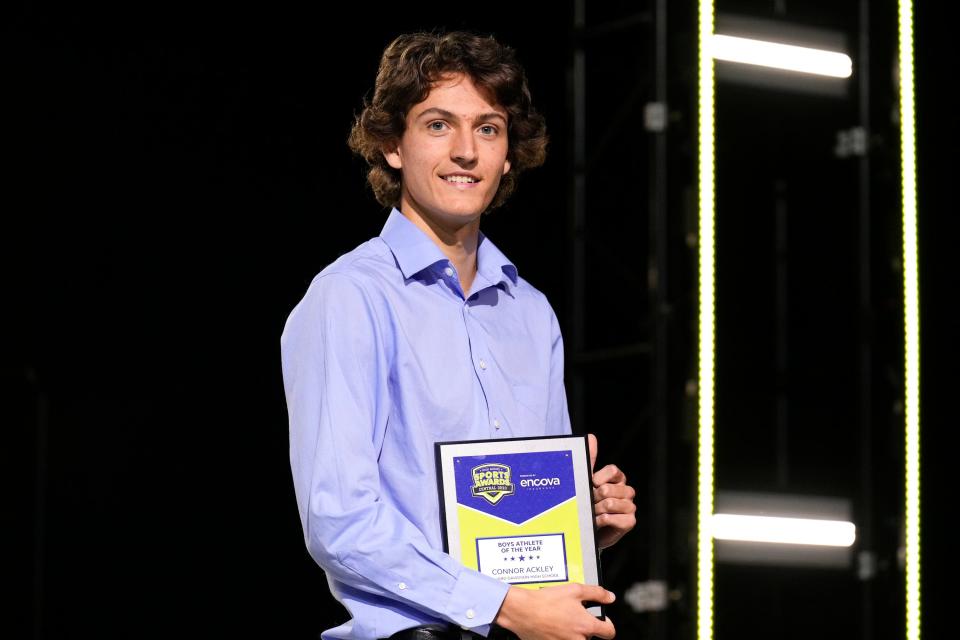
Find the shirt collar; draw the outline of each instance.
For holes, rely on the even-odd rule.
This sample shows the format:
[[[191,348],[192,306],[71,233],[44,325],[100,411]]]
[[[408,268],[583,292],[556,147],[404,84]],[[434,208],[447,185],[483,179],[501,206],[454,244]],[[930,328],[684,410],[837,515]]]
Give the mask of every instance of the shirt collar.
[[[405,278],[410,278],[427,268],[439,262],[446,263],[447,259],[432,240],[401,213],[395,207],[391,212],[381,232],[380,237],[390,248]]]
[[[427,268],[439,263],[447,264],[447,258],[432,240],[412,222],[395,208],[391,212],[379,236],[390,248],[405,278],[410,278]],[[477,253],[478,273],[495,286],[502,282],[516,285],[518,277],[517,269],[495,245],[484,234],[480,233]]]
[[[478,263],[478,274],[482,276],[495,286],[501,283],[516,285],[518,277],[518,272],[514,264],[481,232],[478,241],[477,259]]]

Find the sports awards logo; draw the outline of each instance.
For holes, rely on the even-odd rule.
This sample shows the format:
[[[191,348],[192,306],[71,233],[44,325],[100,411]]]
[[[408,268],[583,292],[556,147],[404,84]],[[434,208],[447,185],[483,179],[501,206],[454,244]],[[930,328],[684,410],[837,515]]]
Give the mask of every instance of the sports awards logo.
[[[511,468],[505,464],[489,463],[474,467],[471,471],[473,482],[471,489],[472,496],[485,499],[492,505],[496,505],[504,496],[515,494],[515,487],[511,480]]]

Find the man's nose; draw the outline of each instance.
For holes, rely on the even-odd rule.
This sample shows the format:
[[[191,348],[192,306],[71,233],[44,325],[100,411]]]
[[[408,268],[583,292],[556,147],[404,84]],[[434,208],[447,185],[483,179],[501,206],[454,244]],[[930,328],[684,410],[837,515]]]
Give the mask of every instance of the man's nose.
[[[459,129],[452,140],[451,155],[452,159],[461,164],[467,164],[475,162],[477,158],[477,146],[472,130],[466,129]]]

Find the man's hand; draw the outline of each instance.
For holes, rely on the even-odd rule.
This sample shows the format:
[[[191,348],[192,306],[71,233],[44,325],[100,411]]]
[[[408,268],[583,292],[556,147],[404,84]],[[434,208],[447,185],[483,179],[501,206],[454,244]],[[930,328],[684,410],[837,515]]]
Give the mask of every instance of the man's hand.
[[[593,636],[610,640],[615,637],[615,628],[610,620],[600,621],[583,607],[584,602],[611,604],[615,598],[614,594],[598,586],[569,583],[559,586],[532,590],[515,587],[510,587],[494,622],[516,634],[522,640],[588,640]]]
[[[597,453],[597,438],[592,434],[587,434],[593,485],[593,496],[596,526],[598,530],[598,547],[603,548],[611,546],[636,525],[636,507],[633,501],[635,494],[634,489],[627,484],[625,474],[614,465],[607,465],[593,474]]]

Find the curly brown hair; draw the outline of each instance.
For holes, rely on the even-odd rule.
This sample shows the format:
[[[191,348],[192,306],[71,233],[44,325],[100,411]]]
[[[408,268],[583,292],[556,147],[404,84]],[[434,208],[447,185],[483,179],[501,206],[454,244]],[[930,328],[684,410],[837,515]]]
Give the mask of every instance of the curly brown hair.
[[[488,91],[508,114],[508,157],[512,170],[503,176],[488,211],[500,206],[516,188],[518,176],[522,171],[539,166],[545,161],[547,141],[545,119],[533,108],[524,70],[516,59],[513,49],[498,42],[493,38],[457,31],[444,34],[419,32],[399,36],[386,48],[380,62],[372,101],[365,100],[362,112],[356,117],[348,139],[350,148],[365,159],[370,167],[367,178],[379,203],[387,207],[398,206],[401,193],[401,172],[389,166],[382,152],[399,141],[405,130],[407,114],[413,106],[425,100],[436,82],[448,74],[461,73],[469,76],[478,87]]]

